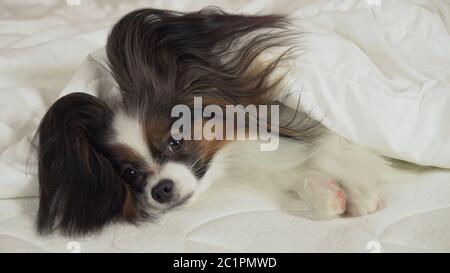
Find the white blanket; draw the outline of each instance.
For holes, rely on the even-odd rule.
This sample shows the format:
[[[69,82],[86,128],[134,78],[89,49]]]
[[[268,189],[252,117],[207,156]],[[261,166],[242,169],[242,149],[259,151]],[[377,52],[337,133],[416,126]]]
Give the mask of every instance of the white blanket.
[[[59,96],[73,91],[96,92],[111,88],[101,64],[101,55],[94,54],[84,61],[89,53],[103,46],[110,26],[120,16],[133,9],[146,6],[183,10],[196,10],[210,4],[218,5],[231,12],[273,12],[290,13],[296,23],[310,33],[304,36],[307,52],[296,61],[292,79],[302,90],[302,106],[339,134],[387,155],[423,164],[450,168],[450,79],[450,3],[442,1],[364,0],[274,1],[150,1],[95,1],[73,0],[23,4],[11,0],[0,3],[0,200],[0,231],[0,250],[39,250],[64,251],[68,240],[62,237],[40,238],[33,233],[33,219],[36,209],[36,198],[22,198],[37,196],[37,187],[35,163],[30,156],[30,140],[43,114]],[[383,211],[367,217],[326,222],[312,222],[283,212],[270,196],[237,183],[215,186],[192,208],[170,214],[155,224],[147,224],[139,228],[119,225],[108,229],[99,236],[82,240],[82,249],[96,251],[144,250],[188,251],[197,250],[344,250],[365,251],[366,243],[375,240],[386,250],[450,250],[450,175],[442,172],[425,176],[417,182],[391,189],[392,200]]]
[[[342,1],[314,1],[310,4],[293,12],[293,16],[300,18],[295,22],[309,33],[304,38],[306,53],[296,61],[298,69],[294,69],[296,84],[303,88],[302,97],[305,107],[311,111],[329,127],[343,136],[386,155],[420,164],[450,168],[450,2],[437,0],[411,1],[400,0]]]

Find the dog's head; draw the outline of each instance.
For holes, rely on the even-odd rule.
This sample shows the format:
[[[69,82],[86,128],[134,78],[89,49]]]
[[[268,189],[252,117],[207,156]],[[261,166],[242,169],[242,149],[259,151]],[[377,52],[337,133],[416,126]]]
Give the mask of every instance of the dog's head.
[[[175,105],[185,105],[192,109],[194,96],[202,96],[204,105],[214,104],[223,107],[228,104],[267,104],[270,100],[269,92],[278,82],[269,76],[283,57],[274,58],[263,65],[255,63],[259,56],[268,49],[280,46],[286,22],[281,16],[252,16],[232,15],[216,10],[205,10],[186,14],[161,10],[145,9],[132,12],[120,20],[113,28],[109,36],[106,48],[110,68],[121,93],[121,103],[114,110],[97,98],[83,93],[74,93],[61,98],[50,108],[42,121],[37,135],[39,168],[40,202],[38,217],[38,230],[44,234],[59,226],[67,234],[83,234],[97,230],[112,220],[126,220],[131,222],[154,217],[159,213],[182,204],[194,194],[206,172],[213,157],[226,142],[219,140],[190,140],[174,136],[172,129],[174,119],[170,114]],[[202,120],[193,120],[192,134],[196,123],[205,124]]]

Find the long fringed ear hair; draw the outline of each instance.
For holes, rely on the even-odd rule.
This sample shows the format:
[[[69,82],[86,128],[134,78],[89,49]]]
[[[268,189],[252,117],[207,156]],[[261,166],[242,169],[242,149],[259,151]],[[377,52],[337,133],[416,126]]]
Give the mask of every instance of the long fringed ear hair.
[[[225,109],[226,105],[264,105],[279,104],[274,98],[284,75],[274,73],[278,67],[283,66],[293,54],[297,54],[298,43],[295,37],[299,34],[292,29],[289,19],[281,15],[265,15],[257,16],[249,15],[229,14],[216,8],[206,8],[199,11],[184,13],[166,10],[150,9],[142,9],[131,12],[118,21],[111,31],[106,48],[110,68],[121,92],[126,110],[142,117],[148,114],[148,109],[161,109],[169,113],[173,105],[182,104],[192,106],[194,96],[202,96],[204,105],[215,104]],[[302,119],[294,118],[285,124],[279,124],[281,136],[303,141],[316,137],[308,123],[301,123]]]
[[[48,111],[41,122],[36,136],[38,144],[38,174],[40,190],[40,198],[37,227],[41,234],[49,233],[58,227],[64,233],[70,235],[78,235],[97,230],[120,215],[126,196],[127,190],[125,185],[114,169],[112,164],[104,154],[106,149],[105,144],[108,136],[113,114],[106,104],[93,96],[83,93],[73,93],[59,99]]]
[[[229,104],[245,104],[266,103],[270,98],[270,91],[274,84],[268,80],[269,75],[273,72],[277,64],[283,60],[285,54],[262,66],[257,64],[255,60],[267,50],[288,45],[288,22],[284,16],[272,15],[257,16],[229,14],[216,8],[207,8],[196,12],[184,13],[167,10],[143,9],[131,12],[118,21],[111,31],[106,48],[111,71],[118,84],[124,100],[125,107],[147,106],[153,102],[159,103],[163,102],[182,103],[191,99],[193,94],[209,98],[216,98],[216,103]]]

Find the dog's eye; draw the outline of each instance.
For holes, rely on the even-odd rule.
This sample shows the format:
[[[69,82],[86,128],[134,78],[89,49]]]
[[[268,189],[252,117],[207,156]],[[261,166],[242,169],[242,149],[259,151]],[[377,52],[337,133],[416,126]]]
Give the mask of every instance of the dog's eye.
[[[124,179],[128,182],[133,182],[139,177],[139,173],[135,170],[131,168],[129,168],[124,171]]]
[[[168,141],[169,147],[169,148],[172,152],[177,151],[183,146],[183,139],[181,138],[180,140],[176,140],[171,137],[170,137]]]

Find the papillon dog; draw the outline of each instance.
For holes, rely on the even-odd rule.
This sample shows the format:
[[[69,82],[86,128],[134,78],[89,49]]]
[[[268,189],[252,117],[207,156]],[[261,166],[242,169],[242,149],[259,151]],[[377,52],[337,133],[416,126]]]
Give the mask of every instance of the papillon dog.
[[[72,93],[57,100],[44,116],[36,134],[40,198],[37,226],[40,233],[45,234],[58,229],[69,235],[82,235],[99,230],[109,223],[122,220],[133,223],[154,218],[170,209],[191,203],[215,181],[233,178],[254,182],[256,186],[274,193],[291,192],[300,198],[305,216],[314,219],[332,219],[343,215],[360,216],[375,212],[382,206],[381,192],[383,177],[393,172],[389,162],[371,151],[353,144],[331,132],[303,111],[287,107],[277,95],[282,90],[299,88],[288,84],[290,75],[289,62],[299,50],[301,35],[285,16],[273,15],[254,16],[228,14],[213,7],[196,12],[184,13],[165,10],[143,9],[131,12],[118,21],[111,30],[106,44],[107,62],[118,91],[105,99],[82,93]],[[230,105],[252,106],[279,106],[279,122],[271,121],[265,125],[279,145],[272,151],[261,151],[262,140],[210,139],[197,139],[175,136],[172,129],[176,119],[171,114],[174,106],[183,105],[194,111],[194,98],[201,98],[201,107],[213,105],[224,111]],[[204,129],[209,119],[202,117],[192,119],[191,133]],[[214,130],[220,134],[232,128],[223,126]],[[221,115],[210,115],[217,119],[230,120]],[[246,125],[244,134],[250,130]]]

